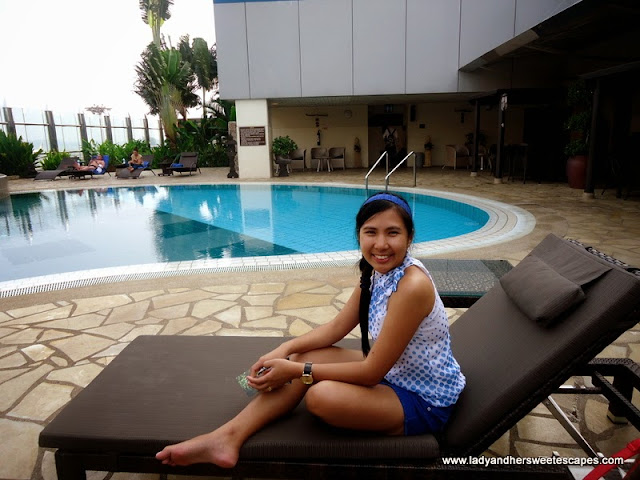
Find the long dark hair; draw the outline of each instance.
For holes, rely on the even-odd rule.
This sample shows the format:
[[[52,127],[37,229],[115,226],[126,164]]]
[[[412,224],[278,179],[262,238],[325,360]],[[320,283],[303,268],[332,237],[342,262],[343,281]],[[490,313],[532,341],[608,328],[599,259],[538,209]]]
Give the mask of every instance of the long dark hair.
[[[374,215],[392,208],[396,210],[402,219],[410,238],[413,238],[414,232],[414,223],[410,213],[410,208],[406,200],[398,195],[385,192],[380,192],[371,196],[360,208],[356,216],[356,236],[359,244],[359,232],[363,225]],[[361,335],[361,345],[364,356],[367,356],[370,350],[370,346],[368,336],[368,323],[369,307],[371,299],[371,279],[373,272],[373,268],[362,255],[358,265],[361,273],[360,282],[359,320]],[[381,198],[376,200],[372,198],[385,193],[397,198],[400,203],[406,204],[406,209],[393,201]]]

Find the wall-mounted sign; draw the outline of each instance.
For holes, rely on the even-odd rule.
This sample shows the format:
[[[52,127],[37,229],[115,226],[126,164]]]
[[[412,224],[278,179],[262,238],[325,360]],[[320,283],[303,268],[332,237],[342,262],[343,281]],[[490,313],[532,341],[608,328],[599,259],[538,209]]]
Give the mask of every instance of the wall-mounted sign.
[[[266,127],[262,126],[257,127],[239,127],[240,142],[240,146],[261,146],[266,145]]]

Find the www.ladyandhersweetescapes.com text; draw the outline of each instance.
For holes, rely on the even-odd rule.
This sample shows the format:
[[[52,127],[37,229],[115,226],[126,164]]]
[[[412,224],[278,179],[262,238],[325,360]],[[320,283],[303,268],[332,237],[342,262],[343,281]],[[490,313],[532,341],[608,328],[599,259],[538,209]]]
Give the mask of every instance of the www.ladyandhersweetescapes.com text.
[[[484,467],[502,465],[555,465],[578,466],[617,465],[624,465],[624,459],[620,457],[563,457],[559,456],[543,457],[516,457],[510,456],[500,457],[471,456],[467,457],[448,457],[442,458],[442,464],[447,465],[476,466]]]

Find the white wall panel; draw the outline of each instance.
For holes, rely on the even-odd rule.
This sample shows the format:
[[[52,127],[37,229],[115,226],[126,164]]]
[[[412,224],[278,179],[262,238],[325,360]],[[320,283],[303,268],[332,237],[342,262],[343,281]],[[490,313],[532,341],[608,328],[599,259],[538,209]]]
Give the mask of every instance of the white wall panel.
[[[430,92],[435,93],[456,91],[458,82],[458,70],[460,6],[458,1],[444,0],[407,0],[407,45],[406,90],[407,94]]]
[[[405,92],[406,0],[353,0],[354,19],[353,23],[354,95],[381,94],[400,94]]]
[[[511,39],[514,35],[515,4],[517,0],[461,0],[461,9],[460,56],[459,67],[463,67],[474,60]]]
[[[298,17],[298,1],[278,1],[276,2],[254,2],[246,3],[247,37],[249,64],[249,75],[252,98],[297,97],[301,96],[300,57],[300,39]]]
[[[352,30],[352,0],[305,0],[299,2],[300,14],[300,39],[302,92],[302,96],[353,95]]]
[[[582,0],[517,0],[515,24],[515,34],[516,36],[533,27],[545,20],[580,2]]]
[[[215,5],[215,19],[217,54],[221,99],[238,99],[250,97],[249,72],[247,49],[247,38],[244,3],[226,3]]]

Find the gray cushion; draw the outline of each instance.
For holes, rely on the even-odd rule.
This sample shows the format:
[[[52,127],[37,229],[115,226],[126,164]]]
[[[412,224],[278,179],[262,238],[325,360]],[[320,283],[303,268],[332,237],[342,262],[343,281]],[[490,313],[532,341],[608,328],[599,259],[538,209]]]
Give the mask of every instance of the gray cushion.
[[[558,273],[543,261],[531,255],[525,258],[519,265],[501,278],[500,283],[509,297],[527,317],[545,325],[550,325],[564,313],[572,307],[584,301],[585,295],[581,287]]]

